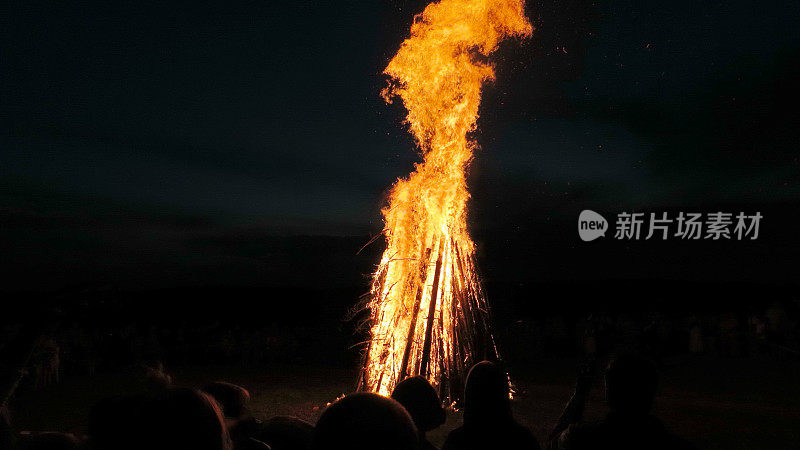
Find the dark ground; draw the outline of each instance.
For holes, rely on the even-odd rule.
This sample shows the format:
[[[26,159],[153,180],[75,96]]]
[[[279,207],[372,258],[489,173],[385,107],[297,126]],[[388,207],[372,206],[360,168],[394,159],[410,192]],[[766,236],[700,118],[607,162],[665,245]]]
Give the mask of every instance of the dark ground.
[[[687,357],[667,359],[662,370],[662,388],[656,403],[656,414],[675,432],[685,437],[702,449],[787,449],[800,447],[800,411],[797,400],[800,396],[800,362],[763,357],[722,358],[709,356]],[[280,414],[292,414],[313,422],[327,403],[352,390],[356,370],[352,367],[329,367],[293,364],[252,368],[213,366],[174,367],[170,370],[177,383],[199,386],[214,379],[224,379],[246,386],[252,394],[251,408],[256,417],[265,418]],[[21,430],[83,430],[89,407],[94,401],[116,392],[131,378],[131,374],[108,372],[93,377],[75,377],[66,379],[60,384],[40,392],[25,392],[15,399],[13,407],[17,427]],[[541,442],[555,422],[570,395],[577,361],[568,359],[535,360],[524,367],[512,368],[512,375],[518,391],[514,404],[517,418],[533,429]],[[604,413],[602,385],[594,388],[586,414],[587,419],[601,418]],[[447,433],[460,422],[460,412],[450,412],[446,424],[432,434],[432,442],[441,445]]]

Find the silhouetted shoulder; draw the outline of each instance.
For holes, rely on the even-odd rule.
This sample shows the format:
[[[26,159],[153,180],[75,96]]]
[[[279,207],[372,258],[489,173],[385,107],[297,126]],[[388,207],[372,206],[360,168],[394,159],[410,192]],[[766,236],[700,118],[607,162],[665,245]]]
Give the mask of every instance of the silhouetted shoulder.
[[[597,423],[576,425],[571,426],[562,434],[558,448],[562,450],[575,450],[604,448],[625,449],[682,450],[690,450],[696,448],[688,442],[666,430],[659,420],[649,415],[646,419],[637,421],[633,420],[622,421],[612,417]]]
[[[451,431],[448,435],[443,445],[442,450],[453,450],[458,449],[465,448],[465,443],[466,441],[465,432],[462,426]]]
[[[486,430],[477,430],[473,431],[464,427],[460,427],[452,431],[448,436],[441,450],[476,450],[480,449],[495,450],[520,450],[525,449],[532,450],[536,450],[540,449],[538,442],[529,429],[517,423],[513,423],[498,429]]]
[[[520,446],[514,448],[526,448],[539,450],[540,448],[538,441],[530,430],[526,427],[518,423],[514,423],[511,429],[510,433],[513,437],[513,442],[519,443]]]

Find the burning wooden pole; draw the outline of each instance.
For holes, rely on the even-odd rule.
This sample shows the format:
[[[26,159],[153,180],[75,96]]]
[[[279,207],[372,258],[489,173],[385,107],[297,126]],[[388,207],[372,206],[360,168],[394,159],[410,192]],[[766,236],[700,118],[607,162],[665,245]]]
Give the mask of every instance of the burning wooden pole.
[[[408,363],[411,351],[415,331],[423,294],[425,288],[424,283],[417,286],[413,312],[412,315],[411,321],[406,338],[405,348],[401,365],[400,376],[401,379],[408,377]],[[425,282],[427,264],[424,263],[430,258],[431,249],[427,248],[424,261],[421,265],[420,284]]]
[[[431,294],[429,302],[429,307],[425,332],[425,338],[422,350],[421,362],[419,371],[421,375],[426,376],[429,374],[428,368],[430,361],[431,343],[433,332],[433,324],[436,312],[437,300],[440,288],[439,281],[441,274],[442,263],[445,251],[444,246],[444,237],[439,240],[438,252]]]

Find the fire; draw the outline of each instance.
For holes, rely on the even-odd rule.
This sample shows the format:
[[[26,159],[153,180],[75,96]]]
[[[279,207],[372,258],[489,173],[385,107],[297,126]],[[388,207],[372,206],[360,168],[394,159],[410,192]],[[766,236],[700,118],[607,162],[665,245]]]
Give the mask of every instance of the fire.
[[[398,180],[391,190],[388,207],[383,210],[387,246],[374,276],[370,296],[371,320],[370,341],[360,382],[362,389],[388,395],[397,382],[408,376],[423,375],[438,389],[443,399],[457,399],[464,373],[475,362],[495,355],[494,343],[488,328],[487,307],[477,275],[474,259],[475,248],[467,230],[466,205],[469,195],[466,184],[465,171],[477,146],[467,135],[476,129],[482,84],[494,79],[494,67],[485,60],[505,37],[530,35],[533,29],[524,14],[524,0],[442,0],[427,6],[414,20],[410,34],[383,72],[392,80],[382,94],[387,103],[398,96],[408,111],[407,122],[424,159],[407,178]]]

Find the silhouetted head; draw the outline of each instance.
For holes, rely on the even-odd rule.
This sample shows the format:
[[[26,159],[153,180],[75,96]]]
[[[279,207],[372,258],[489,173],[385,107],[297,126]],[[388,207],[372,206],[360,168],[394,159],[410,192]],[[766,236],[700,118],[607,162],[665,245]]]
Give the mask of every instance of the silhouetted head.
[[[446,418],[445,410],[441,407],[441,402],[435,390],[425,378],[421,376],[414,376],[416,377],[407,378],[397,384],[391,395],[392,398],[398,402],[408,411],[419,431],[426,432],[435,429],[444,423]]]
[[[507,374],[497,365],[488,361],[484,361],[477,364],[470,369],[466,383],[464,401],[464,425],[478,425],[506,421],[511,419],[511,412],[509,398],[509,383]]]
[[[247,405],[250,399],[250,393],[244,388],[234,384],[222,381],[216,381],[202,388],[202,390],[213,397],[220,406],[225,417],[231,417],[236,418],[241,416],[245,413]]]
[[[69,434],[53,432],[48,432],[29,437],[21,442],[18,448],[21,450],[75,450],[79,449],[79,441],[73,436]]]
[[[636,356],[629,355],[616,358],[609,364],[606,374],[606,399],[611,410],[620,413],[632,415],[640,415],[648,413],[652,405],[656,393],[658,378],[656,370],[653,364],[646,360]]]
[[[310,450],[314,432],[314,426],[307,422],[296,417],[286,416],[276,416],[264,422],[258,435],[259,440],[268,444],[272,450]]]
[[[162,362],[156,362],[152,364],[141,364],[138,376],[139,390],[147,394],[156,395],[161,393],[167,389],[172,385],[172,378],[167,372]]]
[[[312,448],[318,450],[414,450],[419,448],[417,429],[407,411],[397,401],[371,393],[356,393],[343,398],[326,409],[316,424]]]
[[[210,396],[195,390],[186,388],[172,388],[147,403],[142,410],[142,420],[141,447],[153,450],[170,450],[181,448],[196,450],[230,450],[231,444],[223,420],[220,408]]]

